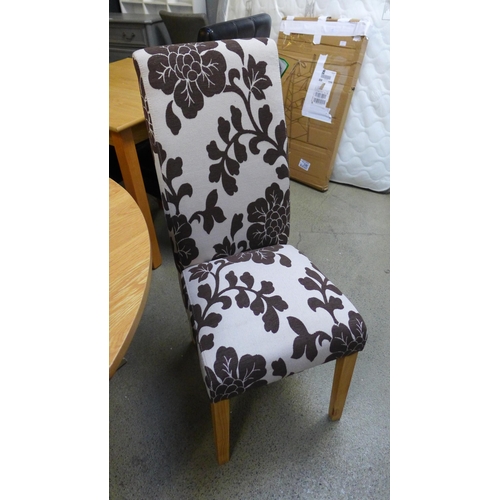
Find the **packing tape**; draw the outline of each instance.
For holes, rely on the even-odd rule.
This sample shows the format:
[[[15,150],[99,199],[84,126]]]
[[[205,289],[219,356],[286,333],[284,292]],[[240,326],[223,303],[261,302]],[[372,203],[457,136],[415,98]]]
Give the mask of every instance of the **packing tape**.
[[[348,20],[326,22],[326,19],[311,21],[300,21],[287,18],[281,21],[280,30],[286,35],[293,33],[310,35],[314,35],[313,43],[320,43],[315,41],[322,36],[339,36],[354,37],[367,36],[370,25],[370,20],[361,20],[356,22]]]
[[[289,21],[293,21],[295,16],[291,15],[290,15],[286,17],[286,20]],[[282,31],[285,33],[283,34],[290,35],[290,32],[289,32],[282,30],[281,30],[281,26],[280,28],[281,32]],[[283,26],[283,22],[282,21],[281,25],[282,27]]]
[[[313,38],[313,44],[315,44],[317,45],[321,43],[321,36],[323,36],[319,33],[316,33]],[[327,16],[320,16],[317,21],[318,24],[323,25],[326,23]]]

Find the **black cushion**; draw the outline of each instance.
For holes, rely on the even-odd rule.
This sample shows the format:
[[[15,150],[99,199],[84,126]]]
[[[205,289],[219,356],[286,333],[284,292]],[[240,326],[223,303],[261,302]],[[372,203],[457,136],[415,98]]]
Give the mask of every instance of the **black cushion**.
[[[267,38],[270,36],[272,20],[269,14],[265,13],[242,18],[225,21],[202,27],[199,31],[197,42],[229,39],[262,37]]]
[[[172,44],[196,42],[198,31],[209,22],[206,15],[202,13],[183,13],[169,12],[165,10],[160,10],[159,14],[163,21],[167,29]]]

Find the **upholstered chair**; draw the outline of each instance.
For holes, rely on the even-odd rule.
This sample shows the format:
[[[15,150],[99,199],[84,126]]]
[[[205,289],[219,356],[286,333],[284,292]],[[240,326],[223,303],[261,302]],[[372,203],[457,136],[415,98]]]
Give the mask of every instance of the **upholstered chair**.
[[[261,13],[251,16],[224,21],[205,26],[200,29],[197,38],[197,42],[244,38],[269,37],[272,25],[272,19],[270,15],[266,13]]]
[[[176,44],[190,42],[196,42],[198,35],[200,29],[208,24],[208,17],[203,13],[193,13],[171,12],[164,10],[160,10],[159,14],[167,30],[170,39],[170,43]]]
[[[229,461],[229,399],[252,389],[262,387],[310,368],[336,360],[329,411],[330,418],[337,421],[341,416],[358,353],[363,350],[367,338],[365,322],[350,300],[302,253],[288,243],[290,227],[290,184],[287,157],[287,140],[277,48],[271,39],[256,38],[164,46],[142,49],[133,54],[138,77],[177,270],[212,414],[218,463]]]

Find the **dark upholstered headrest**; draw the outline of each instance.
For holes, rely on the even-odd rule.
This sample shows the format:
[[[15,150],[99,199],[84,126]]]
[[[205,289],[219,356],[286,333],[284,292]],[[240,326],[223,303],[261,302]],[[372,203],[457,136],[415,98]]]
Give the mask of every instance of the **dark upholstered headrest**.
[[[170,38],[170,43],[176,44],[183,43],[196,42],[199,30],[208,23],[208,19],[206,15],[202,13],[185,13],[169,12],[165,10],[160,10],[159,14],[165,25]]]
[[[266,38],[270,37],[272,19],[268,13],[260,13],[252,16],[225,21],[202,27],[199,31],[197,42],[229,39],[262,37]]]

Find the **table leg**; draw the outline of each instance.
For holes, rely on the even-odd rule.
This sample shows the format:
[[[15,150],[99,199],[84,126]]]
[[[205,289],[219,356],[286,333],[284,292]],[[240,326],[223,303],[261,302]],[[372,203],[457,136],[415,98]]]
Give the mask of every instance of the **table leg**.
[[[156,234],[149,204],[140,167],[132,131],[131,129],[127,129],[119,133],[115,132],[111,132],[112,142],[115,149],[118,161],[126,190],[130,193],[140,208],[142,212],[148,227],[151,242],[153,269],[155,269],[161,265],[162,259]]]

